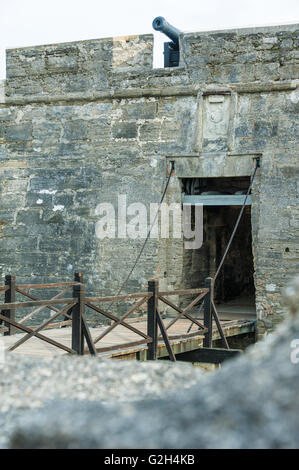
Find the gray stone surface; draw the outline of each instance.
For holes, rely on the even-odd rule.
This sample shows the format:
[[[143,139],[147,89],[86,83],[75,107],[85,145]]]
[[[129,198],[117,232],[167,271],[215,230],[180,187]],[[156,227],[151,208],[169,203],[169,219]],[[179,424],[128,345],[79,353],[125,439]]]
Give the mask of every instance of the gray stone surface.
[[[88,402],[107,404],[113,404],[121,402],[127,403],[143,399],[157,398],[172,390],[177,391],[191,387],[205,373],[200,369],[188,364],[177,364],[174,368],[171,363],[161,362],[151,362],[121,361],[110,359],[105,360],[87,356],[83,357],[63,356],[58,356],[53,359],[22,357],[7,353],[4,364],[0,363],[0,391],[2,397],[0,407],[0,447],[7,447],[9,436],[21,418],[31,415],[35,409],[44,407],[48,402],[55,403],[61,402],[63,409],[69,400],[78,405]]]
[[[259,336],[274,328],[284,315],[280,302],[281,290],[298,270],[298,87],[298,25],[198,33],[184,33],[181,37],[181,65],[175,69],[152,69],[153,35],[131,36],[7,50],[7,80],[0,85],[0,277],[10,272],[16,275],[19,283],[70,280],[75,270],[84,272],[88,293],[95,295],[113,295],[122,284],[143,241],[115,239],[98,240],[95,235],[96,207],[101,202],[116,203],[118,194],[127,194],[127,203],[141,202],[148,206],[159,201],[168,173],[167,158],[176,155],[176,172],[168,191],[167,202],[181,202],[181,177],[220,177],[249,176],[253,169],[253,156],[262,152],[262,165],[253,188],[252,225],[258,331]],[[164,290],[185,287],[183,241],[175,239],[163,240],[151,239],[132,277],[131,290],[144,290],[148,278],[158,274]]]
[[[218,83],[243,82],[249,82],[259,80],[282,80],[298,78],[298,36],[299,26],[295,25],[277,26],[262,28],[244,28],[232,30],[187,33],[182,35],[181,44],[183,50],[182,62],[187,64],[193,80]]]
[[[68,361],[65,369],[57,371],[58,363],[44,363],[38,368],[34,365],[17,374],[8,366],[14,378],[15,397],[2,392],[2,403],[26,403],[27,387],[33,390],[33,404],[37,396],[44,402],[39,387],[45,390],[45,396],[50,397],[54,379],[58,385],[55,395],[58,399],[73,388],[67,400],[52,401],[43,408],[25,413],[15,423],[9,445],[13,448],[214,448],[298,448],[299,442],[299,362],[291,361],[291,351],[299,359],[299,353],[294,350],[292,343],[295,339],[299,342],[299,281],[297,280],[286,291],[292,315],[279,326],[276,332],[249,349],[245,355],[225,363],[220,370],[212,373],[199,373],[198,369],[179,364],[120,363],[115,365],[111,362],[103,363],[92,360],[103,380],[103,389],[109,390],[109,403],[86,403],[87,399],[95,400],[100,389],[93,387],[93,382],[99,382],[101,378],[83,373],[84,380],[79,379],[82,367],[92,363],[83,358],[75,359],[78,366],[77,381],[69,388],[74,377],[70,370]],[[122,403],[117,400],[135,399],[137,389],[147,399]],[[25,386],[21,395],[17,388],[24,380]],[[62,393],[59,377],[64,376],[64,389]],[[190,380],[190,374],[193,380],[189,381],[190,388],[185,388],[186,380]],[[159,397],[160,391],[163,382],[164,393]],[[108,373],[106,367],[112,367]]]

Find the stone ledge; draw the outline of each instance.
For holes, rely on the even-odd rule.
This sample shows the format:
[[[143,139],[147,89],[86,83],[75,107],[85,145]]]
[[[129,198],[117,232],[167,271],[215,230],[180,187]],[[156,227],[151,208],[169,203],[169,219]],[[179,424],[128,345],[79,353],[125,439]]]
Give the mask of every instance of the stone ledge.
[[[208,36],[216,34],[258,34],[273,33],[273,34],[284,31],[290,32],[294,32],[299,30],[299,26],[298,22],[293,24],[268,25],[262,26],[253,26],[237,28],[225,29],[221,30],[195,31],[196,32],[188,31],[182,33],[184,37],[196,37],[204,35]]]
[[[107,91],[91,92],[82,92],[55,94],[42,94],[30,95],[19,97],[4,97],[4,102],[0,92],[0,103],[7,105],[24,105],[36,103],[42,103],[47,104],[67,102],[87,102],[128,98],[157,97],[184,96],[197,96],[198,93],[209,91],[213,88],[217,91],[223,92],[223,87],[219,90],[219,84],[215,84],[207,87],[201,87],[197,85],[185,86],[172,86],[160,88],[132,88]],[[234,83],[227,86],[226,91],[231,90],[241,94],[293,90],[299,86],[299,80],[287,80],[289,81],[271,82],[243,83]],[[0,91],[3,86],[0,82]]]

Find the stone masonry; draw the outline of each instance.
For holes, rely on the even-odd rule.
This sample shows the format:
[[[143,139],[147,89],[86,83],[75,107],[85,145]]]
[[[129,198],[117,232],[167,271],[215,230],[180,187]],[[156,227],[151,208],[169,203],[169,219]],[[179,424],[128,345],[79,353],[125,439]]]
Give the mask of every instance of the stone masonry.
[[[143,242],[139,239],[99,239],[95,237],[96,207],[101,201],[116,204],[119,193],[127,196],[127,203],[142,202],[147,205],[159,201],[169,170],[170,160],[175,160],[176,170],[167,195],[167,202],[181,202],[181,178],[251,176],[254,166],[254,157],[261,156],[261,166],[253,186],[251,214],[258,335],[273,328],[283,315],[280,299],[280,290],[298,269],[298,145],[299,25],[180,34],[180,66],[175,68],[152,69],[153,36],[149,34],[7,50],[7,79],[0,84],[0,269],[2,277],[9,272],[16,274],[19,283],[65,280],[71,279],[75,270],[83,271],[88,290],[94,294],[114,294],[125,278]],[[144,290],[148,278],[158,274],[163,288],[178,288],[185,285],[183,274],[183,240],[171,239],[151,239],[128,285],[130,291]]]

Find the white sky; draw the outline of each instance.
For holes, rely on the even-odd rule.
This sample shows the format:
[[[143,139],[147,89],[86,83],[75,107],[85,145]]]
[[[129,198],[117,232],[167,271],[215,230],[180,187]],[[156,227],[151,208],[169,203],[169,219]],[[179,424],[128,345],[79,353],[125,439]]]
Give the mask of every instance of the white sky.
[[[10,48],[100,38],[105,37],[152,33],[152,20],[157,16],[163,16],[172,24],[182,31],[196,31],[237,27],[290,23],[299,23],[299,0],[0,0],[0,79],[5,78],[5,49]],[[163,42],[168,39],[160,32],[155,32],[155,47],[154,60],[155,66],[163,66]]]

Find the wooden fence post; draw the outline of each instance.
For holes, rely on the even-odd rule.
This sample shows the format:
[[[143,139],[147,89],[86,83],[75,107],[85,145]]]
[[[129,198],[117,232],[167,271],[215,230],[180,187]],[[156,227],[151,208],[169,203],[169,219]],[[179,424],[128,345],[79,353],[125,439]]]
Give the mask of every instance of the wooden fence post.
[[[15,276],[13,275],[6,275],[5,278],[5,285],[10,287],[9,288],[5,293],[5,303],[11,303],[15,302],[15,292],[16,294],[15,285]],[[8,318],[14,321],[15,319],[15,309],[11,309],[9,310],[5,310],[1,313]],[[4,324],[8,329],[8,331],[4,332],[4,335],[11,335],[17,332],[17,329],[10,324],[8,323],[4,323]]]
[[[205,288],[209,288],[209,291],[204,298],[204,327],[208,329],[208,331],[205,335],[203,342],[203,347],[211,348],[212,346],[212,312],[211,308],[212,308],[211,304],[212,288],[212,278],[208,276],[205,280]]]
[[[84,313],[85,309],[85,285],[83,285],[83,274],[78,272],[75,273],[74,281],[82,283],[79,285],[73,285],[73,298],[78,300],[78,302],[72,309],[72,348],[80,355],[84,355],[84,337],[82,329],[82,317]]]
[[[153,339],[152,343],[148,343],[147,360],[157,360],[157,340],[158,336],[157,325],[157,316],[156,312],[158,304],[159,279],[152,279],[148,281],[148,292],[152,293],[152,296],[149,298],[147,306],[147,334]]]

